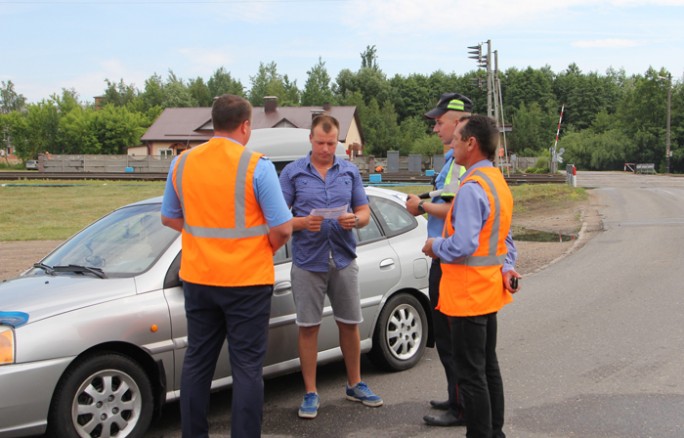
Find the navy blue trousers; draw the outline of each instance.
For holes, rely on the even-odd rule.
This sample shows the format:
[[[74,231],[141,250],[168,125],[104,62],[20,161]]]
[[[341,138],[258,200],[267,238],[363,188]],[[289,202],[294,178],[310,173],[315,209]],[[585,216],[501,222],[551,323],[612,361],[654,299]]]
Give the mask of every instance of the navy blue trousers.
[[[487,315],[467,317],[449,317],[453,346],[453,352],[456,365],[456,374],[465,406],[466,434],[467,438],[504,438],[503,428],[504,420],[504,393],[502,379],[496,353],[497,333],[497,313],[492,313]]]
[[[442,275],[441,265],[439,259],[433,259],[430,270],[429,277],[429,293],[432,310],[432,319],[435,344],[440,360],[444,368],[447,382],[448,398],[451,413],[458,418],[463,417],[463,403],[458,386],[456,377],[455,364],[452,352],[453,349],[449,324],[449,318],[440,311],[435,309],[438,303],[439,297],[439,287]]]
[[[211,383],[223,342],[227,339],[233,381],[231,417],[231,436],[243,438],[260,437],[263,413],[264,392],[263,381],[263,364],[267,347],[268,329],[273,286],[227,287],[206,286],[184,282],[185,305],[188,333],[188,345],[182,371],[180,401],[183,438],[208,438],[208,415]]]

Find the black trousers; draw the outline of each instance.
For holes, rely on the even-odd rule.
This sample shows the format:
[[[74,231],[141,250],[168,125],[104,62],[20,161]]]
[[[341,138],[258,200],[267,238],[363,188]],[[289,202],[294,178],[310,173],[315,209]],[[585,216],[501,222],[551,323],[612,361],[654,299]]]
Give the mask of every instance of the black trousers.
[[[442,275],[441,265],[439,259],[434,259],[431,264],[429,276],[429,294],[431,303],[432,311],[433,330],[436,348],[441,362],[444,368],[447,382],[448,398],[451,412],[459,418],[463,416],[463,403],[458,386],[455,369],[455,364],[452,352],[452,343],[448,317],[434,308],[438,305],[439,295],[439,286]]]
[[[266,351],[273,286],[225,287],[206,286],[184,282],[185,305],[188,333],[188,344],[182,371],[180,401],[183,438],[208,438],[208,414],[211,382],[223,343],[227,338],[232,377],[231,437],[260,438],[263,412],[264,393],[262,371]]]
[[[504,395],[502,379],[496,353],[497,329],[497,313],[492,313],[487,315],[468,317],[449,317],[457,378],[465,406],[465,417],[467,429],[466,436],[470,438],[503,438],[504,410]]]

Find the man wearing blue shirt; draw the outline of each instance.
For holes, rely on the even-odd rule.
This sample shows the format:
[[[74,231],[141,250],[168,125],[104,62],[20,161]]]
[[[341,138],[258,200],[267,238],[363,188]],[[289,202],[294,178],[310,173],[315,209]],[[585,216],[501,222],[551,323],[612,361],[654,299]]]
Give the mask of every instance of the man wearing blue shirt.
[[[510,231],[513,209],[513,197],[500,170],[493,166],[497,143],[498,129],[494,120],[486,116],[475,115],[462,118],[456,129],[452,145],[456,162],[467,167],[461,186],[446,217],[443,237],[429,237],[422,250],[429,257],[440,258],[443,271],[438,309],[447,316],[451,333],[453,358],[458,382],[464,400],[467,437],[504,438],[504,391],[496,350],[497,328],[497,313],[503,306],[512,301],[512,294],[518,290],[517,280],[520,276],[514,269],[517,253]]]
[[[301,418],[315,418],[320,404],[316,386],[317,342],[325,296],[329,297],[339,332],[340,344],[347,372],[346,398],[374,408],[384,403],[360,378],[360,338],[358,326],[362,321],[354,229],[366,226],[371,218],[368,201],[358,169],[350,162],[336,159],[335,152],[338,144],[339,122],[329,115],[319,115],[312,122],[310,137],[312,148],[307,156],[287,165],[280,174],[280,182],[287,205],[291,207],[293,216],[293,260],[291,278],[299,331],[299,353],[303,378],[306,392],[298,413]],[[332,209],[339,212],[325,219],[316,209]]]
[[[443,143],[445,155],[445,163],[435,180],[434,189],[443,191],[439,195],[434,196],[428,204],[415,195],[409,195],[406,204],[407,210],[415,215],[428,213],[428,237],[438,237],[442,235],[446,215],[450,207],[453,197],[458,189],[459,180],[465,169],[454,162],[451,146],[453,135],[461,117],[469,115],[472,110],[472,100],[458,93],[443,93],[436,107],[426,113],[424,117],[434,120],[435,124],[433,130]],[[429,279],[429,292],[432,309],[432,319],[435,344],[441,362],[444,368],[447,382],[448,397],[446,401],[431,400],[430,404],[434,409],[447,411],[440,415],[427,415],[422,418],[428,425],[449,427],[464,425],[463,414],[463,406],[455,375],[450,332],[447,317],[436,308],[439,300],[439,285],[442,274],[439,259],[434,259],[431,264]]]
[[[209,435],[208,414],[211,382],[222,346],[227,338],[233,385],[231,436],[260,438],[263,412],[263,365],[266,352],[274,278],[273,255],[290,238],[292,231],[292,217],[282,195],[274,165],[262,156],[245,148],[250,137],[252,108],[249,102],[238,96],[225,94],[216,98],[212,107],[213,137],[208,141],[187,151],[172,161],[167,180],[161,209],[162,223],[182,233],[182,248],[180,276],[183,281],[188,343],[181,376],[180,405],[183,437],[203,437]]]

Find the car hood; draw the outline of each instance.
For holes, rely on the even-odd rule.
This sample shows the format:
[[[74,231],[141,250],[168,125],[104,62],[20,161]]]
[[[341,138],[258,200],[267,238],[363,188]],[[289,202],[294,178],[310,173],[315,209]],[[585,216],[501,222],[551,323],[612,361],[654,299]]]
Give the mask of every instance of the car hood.
[[[111,279],[100,279],[77,275],[60,275],[54,276],[40,275],[32,276],[18,277],[0,284],[0,311],[19,311],[29,314],[29,323],[73,310],[136,294],[135,280],[131,278]]]

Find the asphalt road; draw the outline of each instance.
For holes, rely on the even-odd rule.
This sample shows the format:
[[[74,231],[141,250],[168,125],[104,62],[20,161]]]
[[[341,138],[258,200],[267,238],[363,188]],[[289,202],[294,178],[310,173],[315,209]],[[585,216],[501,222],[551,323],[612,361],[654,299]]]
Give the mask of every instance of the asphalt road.
[[[597,193],[604,229],[572,255],[523,280],[523,289],[514,302],[500,312],[498,348],[506,392],[506,432],[509,437],[663,438],[684,436],[684,297],[680,271],[684,257],[684,178],[613,173],[578,172],[578,185],[592,188]],[[266,381],[264,437],[429,437],[465,436],[465,428],[432,428],[422,424],[422,416],[431,412],[426,400],[445,397],[443,374],[435,352],[431,350],[416,368],[400,373],[384,373],[365,361],[362,365],[365,381],[386,400],[382,408],[368,408],[344,399],[345,368],[339,363],[319,368],[319,390],[323,402],[317,420],[298,420],[296,410],[303,394],[300,375],[296,374]],[[231,391],[213,394],[211,422],[212,436],[229,437]],[[178,403],[168,404],[162,417],[149,432],[150,437],[180,437]]]

